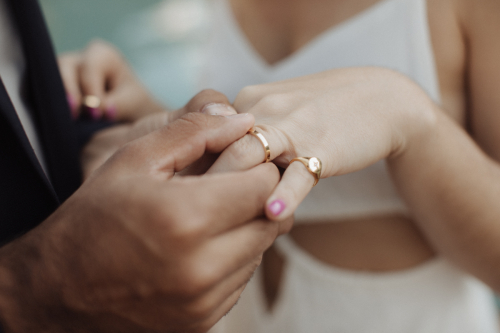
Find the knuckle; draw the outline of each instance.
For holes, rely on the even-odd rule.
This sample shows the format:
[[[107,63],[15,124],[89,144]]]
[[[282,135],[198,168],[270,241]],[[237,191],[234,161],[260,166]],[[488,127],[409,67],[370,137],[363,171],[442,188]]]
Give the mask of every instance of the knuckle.
[[[175,244],[179,245],[179,247],[184,247],[196,244],[203,236],[205,232],[204,224],[204,219],[191,216],[186,219],[177,218],[175,217],[169,221],[168,232],[168,237],[171,242]]]
[[[228,154],[232,160],[237,161],[242,161],[248,159],[248,152],[253,150],[256,146],[251,135],[245,135],[245,136],[234,142],[231,146],[227,148],[225,154]]]
[[[114,47],[110,44],[101,39],[95,38],[97,39],[93,39],[89,44],[87,48],[89,50],[106,50]]]
[[[183,205],[171,204],[167,205],[159,203],[159,211],[156,218],[164,227],[164,232],[170,245],[180,248],[185,248],[194,246],[205,236],[207,228],[207,218],[199,213],[199,209],[193,210],[192,207],[197,205],[190,205],[187,207]],[[179,195],[179,197],[188,197],[184,195]]]
[[[251,86],[247,86],[240,90],[240,92],[238,94],[236,99],[243,99],[248,98],[252,99],[257,98],[261,95],[260,94],[261,89],[259,85],[249,85]]]
[[[191,303],[187,304],[184,308],[184,313],[190,318],[197,321],[203,321],[215,310],[216,306],[213,301],[207,297],[201,297],[201,298]]]
[[[237,110],[239,110],[242,108],[247,108],[256,103],[261,97],[261,93],[262,89],[257,85],[250,85],[252,86],[247,86],[242,89],[237,95],[234,102],[234,105]]]
[[[225,95],[220,92],[213,89],[205,89],[201,91],[193,98],[196,99],[202,99],[202,100],[206,99],[210,99],[216,97],[225,97]]]
[[[290,104],[287,94],[269,94],[263,97],[257,104],[257,108],[264,110],[268,113],[270,112],[276,114],[282,113],[288,110],[290,106]]]
[[[183,124],[182,125],[195,131],[202,131],[207,128],[208,122],[207,116],[204,115],[204,114],[191,112],[184,115],[180,118],[178,119],[180,120],[179,124]]]
[[[184,263],[183,267],[179,267],[178,286],[175,290],[179,293],[178,297],[185,299],[195,299],[205,292],[214,284],[215,276],[216,275],[214,269],[210,268],[206,263],[202,263],[192,260],[190,262]]]
[[[132,141],[120,147],[114,155],[118,157],[125,158],[129,156],[135,156],[136,154],[141,152],[142,150],[137,141]]]
[[[160,131],[169,137],[175,137],[176,141],[180,142],[183,149],[187,149],[190,145],[192,151],[193,150],[201,149],[204,153],[207,133],[211,126],[210,121],[207,116],[197,113],[188,113],[175,121],[160,129]]]
[[[300,178],[301,183],[307,184],[312,183],[310,184],[314,183],[314,176],[309,172],[305,166],[300,163],[296,162],[294,162],[298,165],[296,167],[297,173],[296,171],[295,175]],[[298,199],[297,197],[297,193],[293,192],[294,196],[294,199]]]
[[[201,91],[190,100],[186,106],[187,112],[197,112],[201,111],[204,106],[209,103],[227,103],[227,97],[222,93],[212,89],[206,89]]]
[[[88,55],[90,59],[96,60],[105,59],[111,59],[116,60],[121,58],[119,51],[111,44],[105,41],[98,39],[94,39],[96,40],[91,41],[88,46],[86,50],[86,54]]]

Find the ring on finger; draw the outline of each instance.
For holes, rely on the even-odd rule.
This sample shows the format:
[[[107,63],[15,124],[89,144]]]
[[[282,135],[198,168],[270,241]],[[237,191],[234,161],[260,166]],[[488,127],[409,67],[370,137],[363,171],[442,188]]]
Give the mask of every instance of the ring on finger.
[[[265,158],[264,163],[270,162],[271,160],[271,153],[268,141],[266,139],[262,134],[255,129],[253,128],[248,131],[248,134],[250,134],[257,138],[261,143],[265,151]]]
[[[92,109],[97,109],[101,106],[101,102],[100,98],[94,95],[87,95],[83,97],[83,99],[82,104],[86,107]]]
[[[299,157],[292,159],[289,164],[289,165],[294,162],[297,161],[303,164],[311,175],[315,178],[315,183],[314,181],[313,187],[317,185],[321,176],[322,168],[322,163],[320,159],[316,157]]]

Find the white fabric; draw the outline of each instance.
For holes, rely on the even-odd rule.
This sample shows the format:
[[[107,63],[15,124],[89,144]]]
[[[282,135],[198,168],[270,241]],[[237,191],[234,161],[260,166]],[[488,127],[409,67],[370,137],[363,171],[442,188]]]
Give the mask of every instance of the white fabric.
[[[487,333],[498,333],[498,322],[493,298],[488,288],[476,280],[465,275],[442,259],[438,258],[411,269],[392,273],[355,272],[325,265],[298,248],[288,236],[282,236],[276,242],[277,248],[287,259],[281,287],[272,315],[266,311],[264,293],[261,287],[261,271],[257,273],[247,286],[240,300],[233,310],[212,329],[210,333],[337,333]]]
[[[498,331],[495,307],[491,291],[477,280],[465,274],[441,259],[436,259],[413,269],[384,274],[350,271],[324,265],[300,249],[286,236],[276,242],[286,261],[283,281],[273,313],[268,313],[264,302],[259,271],[249,284],[235,308],[212,331],[216,333],[301,333],[305,332],[376,333],[460,333],[471,332],[492,333]],[[275,65],[269,66],[252,48],[235,21],[227,0],[215,0],[213,32],[206,49],[207,59],[200,88],[211,88],[221,91],[233,99],[243,86],[281,80],[340,67],[373,65],[395,69],[414,79],[436,102],[440,96],[427,19],[426,0],[384,0],[343,23],[326,31],[299,51]],[[383,161],[361,171],[347,175],[321,180],[295,213],[298,222],[339,219],[391,213],[407,213],[405,205],[396,192]]]
[[[424,0],[384,0],[341,24],[331,28],[289,57],[274,65],[268,65],[252,47],[234,19],[229,5],[226,0],[216,0],[214,11],[214,29],[207,47],[207,59],[201,78],[200,88],[212,88],[225,93],[232,101],[242,88],[248,85],[272,82],[319,72],[334,68],[360,66],[376,66],[390,68],[406,74],[422,86],[434,100],[438,101],[440,97],[426,14],[426,4]],[[370,167],[355,173],[321,180],[296,211],[296,222],[340,219],[398,213],[406,214],[407,210],[391,181],[384,160]]]
[[[44,157],[33,121],[28,111],[30,107],[25,103],[23,81],[25,70],[25,61],[17,32],[8,14],[9,12],[4,0],[0,0],[0,76],[8,93],[12,103],[32,147],[45,173],[48,175],[45,162]]]

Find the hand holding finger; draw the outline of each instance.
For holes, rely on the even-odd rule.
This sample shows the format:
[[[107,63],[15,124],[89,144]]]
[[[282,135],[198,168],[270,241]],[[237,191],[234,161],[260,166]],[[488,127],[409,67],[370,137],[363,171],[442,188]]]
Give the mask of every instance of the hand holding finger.
[[[233,142],[245,134],[253,124],[255,118],[248,114],[236,115],[228,117],[214,117],[199,113],[189,113],[159,130],[127,144],[119,151],[119,155],[126,155],[128,162],[128,167],[140,171],[154,174],[163,179],[170,179],[174,173],[182,170],[200,158],[206,152],[220,152]]]
[[[271,127],[267,126],[260,126],[252,129],[250,132],[257,131],[258,135],[249,133],[240,139],[236,141],[223,152],[217,160],[207,172],[210,173],[217,173],[224,172],[245,170],[267,161],[274,160],[288,151],[286,141],[278,131]]]
[[[173,111],[155,113],[155,114],[145,117],[137,121],[133,126],[129,134],[129,140],[131,141],[150,133],[176,120],[189,113],[198,112],[210,115],[215,115],[226,116],[236,114],[236,111],[231,106],[225,95],[219,92],[212,90],[203,90],[191,99],[183,108]]]
[[[210,195],[201,192],[191,196],[190,202],[176,207],[175,216],[189,216],[190,218],[182,221],[181,230],[197,230],[206,225],[211,225],[206,235],[216,236],[252,219],[256,216],[263,216],[265,203],[279,181],[279,172],[273,164],[265,164],[247,171],[212,175],[204,175],[197,178],[199,188],[210,188]],[[180,177],[170,181],[170,187],[176,187],[175,191],[168,192],[169,195],[180,196],[187,195],[191,188],[193,177]],[[160,199],[165,202],[176,202],[172,196]],[[192,211],[192,207],[197,207],[196,211]]]

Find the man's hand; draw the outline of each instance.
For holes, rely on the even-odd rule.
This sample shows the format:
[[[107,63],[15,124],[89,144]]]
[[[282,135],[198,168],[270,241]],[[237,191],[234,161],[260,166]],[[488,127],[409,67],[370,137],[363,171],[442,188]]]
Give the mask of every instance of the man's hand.
[[[193,112],[199,112],[226,116],[236,114],[225,95],[213,90],[208,89],[200,92],[196,95],[182,108],[175,111],[167,112],[159,112],[144,117],[132,124],[121,124],[98,132],[92,137],[90,141],[84,148],[81,155],[81,161],[84,179],[88,178],[92,172],[100,166],[121,147],[127,143],[150,133],[180,118],[186,114]]]
[[[253,116],[214,117],[198,113],[191,113],[169,125],[124,146],[99,169],[46,221],[29,233],[0,249],[0,312],[5,331],[13,332],[205,332],[234,305],[265,251],[278,235],[291,227],[291,221],[278,223],[263,219],[265,201],[279,181],[279,174],[274,164],[265,164],[244,172],[172,178],[175,172],[181,171],[208,152],[218,153],[246,133],[253,124]]]

